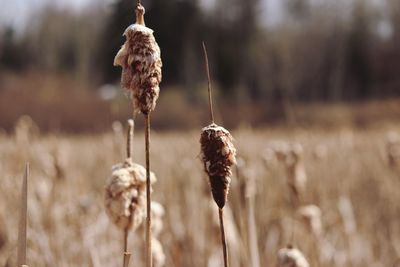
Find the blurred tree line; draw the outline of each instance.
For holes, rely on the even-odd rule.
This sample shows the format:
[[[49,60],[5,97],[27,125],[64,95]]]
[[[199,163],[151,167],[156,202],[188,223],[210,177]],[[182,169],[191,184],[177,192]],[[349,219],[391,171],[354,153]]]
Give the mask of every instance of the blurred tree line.
[[[299,101],[333,101],[352,100],[400,95],[400,2],[396,0],[385,0],[385,12],[378,11],[363,0],[355,0],[355,4],[349,9],[335,1],[322,5],[314,5],[305,0],[284,0],[285,21],[272,25],[267,25],[261,11],[262,0],[217,0],[212,9],[203,9],[199,0],[142,0],[146,10],[146,24],[153,29],[162,51],[164,88],[175,85],[185,91],[188,96],[195,97],[195,88],[203,84],[205,79],[201,41],[205,40],[208,47],[213,79],[225,97],[234,101],[255,101],[272,104],[278,100]],[[10,28],[1,30],[0,47],[0,72],[26,73],[33,70],[45,73],[64,74],[74,79],[84,81],[96,88],[105,83],[117,83],[120,76],[120,69],[112,66],[113,58],[124,41],[122,34],[125,28],[134,21],[134,7],[136,0],[120,0],[107,7],[95,5],[78,13],[49,7],[34,16],[24,33],[18,34]]]

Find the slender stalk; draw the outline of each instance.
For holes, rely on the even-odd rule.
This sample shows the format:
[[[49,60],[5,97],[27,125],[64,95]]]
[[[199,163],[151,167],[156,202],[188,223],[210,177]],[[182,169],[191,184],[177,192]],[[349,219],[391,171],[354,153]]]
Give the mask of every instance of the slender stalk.
[[[127,145],[126,148],[127,155],[127,159],[130,160],[132,159],[132,151],[133,137],[134,125],[134,121],[131,119],[129,119],[128,122]],[[131,254],[131,253],[128,252],[128,240],[129,230],[125,228],[124,233],[124,244],[123,263],[123,267],[128,267]]]
[[[227,245],[225,235],[224,224],[223,213],[223,209],[219,209],[219,218],[220,224],[221,240],[223,249],[224,267],[229,267],[228,260],[228,256]]]
[[[205,62],[205,66],[207,75],[208,83],[208,92],[209,104],[210,118],[212,123],[214,123],[213,105],[212,98],[211,85],[211,81],[209,67],[208,56],[206,46],[204,42],[202,42],[203,49]]]
[[[133,142],[133,137],[134,125],[134,121],[131,119],[129,119],[128,122],[128,126],[127,143],[127,159],[132,158],[132,154],[133,148],[132,150]]]
[[[213,104],[212,100],[211,83],[210,73],[209,68],[209,64],[207,51],[206,46],[204,42],[202,42],[203,51],[204,53],[205,67],[207,75],[208,85],[209,110],[210,114],[210,119],[212,123],[214,123]],[[229,267],[228,258],[227,244],[226,242],[224,226],[223,211],[223,209],[219,209],[219,217],[220,227],[221,237],[223,252],[224,263],[224,267]]]
[[[124,250],[123,263],[123,267],[128,267],[131,254],[127,251],[128,249],[128,238],[129,230],[126,229],[124,232]]]
[[[146,160],[146,198],[147,202],[146,204],[147,208],[146,229],[146,267],[152,267],[152,251],[151,226],[152,222],[151,217],[151,195],[150,172],[150,114],[145,114],[145,138]]]
[[[26,257],[27,235],[27,204],[28,206],[27,197],[27,182],[29,174],[29,163],[26,163],[25,170],[23,178],[21,194],[21,199],[20,216],[19,220],[18,239],[17,263],[17,266],[21,266],[26,265]]]
[[[254,201],[254,197],[252,196],[248,196],[247,198],[248,212],[248,222],[249,242],[250,250],[251,266],[254,267],[260,267],[259,254],[257,238],[257,233],[255,220]]]
[[[139,0],[137,2],[136,11],[135,9],[136,17],[136,24],[142,25],[145,26],[144,16],[145,12],[145,10],[143,6],[141,5],[141,1]]]

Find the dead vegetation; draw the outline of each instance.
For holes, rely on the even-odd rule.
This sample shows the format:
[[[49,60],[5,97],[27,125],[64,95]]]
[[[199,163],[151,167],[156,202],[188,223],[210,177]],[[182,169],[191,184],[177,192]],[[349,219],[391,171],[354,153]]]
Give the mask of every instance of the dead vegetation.
[[[387,138],[400,130],[399,124],[384,129],[354,130],[348,128],[328,131],[297,129],[289,131],[280,129],[256,130],[243,128],[234,132],[238,154],[246,164],[239,164],[242,175],[234,175],[226,208],[226,236],[229,246],[231,267],[252,266],[258,262],[253,257],[258,257],[260,266],[276,266],[278,262],[278,251],[291,243],[304,254],[311,266],[392,266],[400,256],[400,228],[398,223],[400,174],[398,166],[392,164],[392,146],[387,146]],[[103,205],[104,189],[110,166],[121,160],[121,153],[125,148],[124,142],[116,142],[116,132],[94,136],[30,135],[26,138],[0,134],[0,172],[1,176],[0,197],[0,266],[15,266],[21,181],[25,161],[29,161],[31,168],[28,193],[27,265],[32,266],[120,266],[123,237],[120,230],[107,218]],[[217,214],[216,207],[210,211],[211,196],[200,159],[197,132],[156,133],[152,134],[152,170],[160,177],[153,198],[164,206],[163,225],[162,230],[155,230],[158,239],[159,261],[165,261],[165,266],[222,266],[218,233],[218,222],[211,219]],[[279,154],[271,153],[277,141],[289,145],[299,144],[303,147],[302,162],[307,181],[301,196],[301,206],[312,205],[319,207],[321,214],[311,214],[309,210],[294,210],[285,167],[279,163]],[[129,250],[132,254],[131,265],[144,266],[144,225],[129,236]],[[144,158],[143,136],[140,132],[134,141],[135,157],[141,165]],[[247,212],[252,205],[253,213]]]

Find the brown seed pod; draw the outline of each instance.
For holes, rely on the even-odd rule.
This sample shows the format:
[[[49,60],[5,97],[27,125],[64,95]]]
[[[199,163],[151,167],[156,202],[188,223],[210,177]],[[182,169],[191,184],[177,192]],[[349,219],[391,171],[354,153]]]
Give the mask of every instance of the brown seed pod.
[[[145,188],[146,180],[146,171],[144,167],[138,164],[133,163],[131,160],[127,160],[122,164],[115,165],[112,169],[112,174],[105,189],[105,202],[106,212],[115,225],[124,230],[135,229],[141,224],[146,215],[146,192]],[[156,180],[155,174],[151,173],[151,181],[153,184]]]
[[[156,104],[159,94],[159,84],[162,78],[161,69],[162,65],[160,49],[153,35],[153,31],[144,25],[144,15],[145,11],[143,6],[139,5],[136,10],[137,16],[137,22],[129,26],[125,31],[123,35],[126,37],[126,41],[117,54],[114,60],[114,66],[118,65],[122,67],[121,85],[126,91],[130,93],[133,98],[134,109],[135,113],[139,112],[146,114],[155,109]]]
[[[233,139],[230,133],[224,128],[213,123],[212,124],[202,129],[200,141],[201,145],[202,158],[205,170],[209,177],[209,179],[213,197],[216,203],[221,210],[224,207],[227,200],[227,196],[229,191],[229,187],[232,175],[231,166],[236,163],[236,150],[233,144]]]

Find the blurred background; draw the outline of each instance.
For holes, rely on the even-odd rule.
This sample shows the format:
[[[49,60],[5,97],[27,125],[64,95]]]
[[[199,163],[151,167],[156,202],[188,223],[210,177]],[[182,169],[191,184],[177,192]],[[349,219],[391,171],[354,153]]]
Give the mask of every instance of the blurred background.
[[[154,216],[158,230],[157,267],[222,267],[217,213],[199,155],[199,136],[201,127],[209,123],[207,85],[201,41],[206,41],[210,60],[216,122],[231,130],[237,148],[238,164],[234,169],[228,204],[225,210],[227,235],[232,267],[278,267],[277,251],[291,243],[301,250],[312,266],[337,267],[400,267],[400,0],[141,0],[146,9],[146,25],[153,29],[162,51],[163,80],[156,110],[152,113],[151,166],[159,181],[153,187],[154,199],[166,210]],[[121,68],[112,66],[114,57],[124,42],[122,33],[134,20],[135,0],[0,0],[0,266],[16,266],[19,199],[24,162],[31,163],[28,196],[28,265],[50,267],[101,266],[120,266],[123,234],[108,220],[104,207],[104,187],[114,164],[125,160],[126,120],[132,116],[131,103],[119,86]],[[144,266],[144,231],[140,229],[130,235],[131,266]],[[133,139],[134,161],[144,165],[144,133],[140,128]],[[142,128],[143,117],[139,115],[134,124]]]
[[[161,49],[164,64],[162,90],[157,109],[153,116],[153,126],[157,129],[185,129],[197,127],[207,122],[206,84],[201,41],[205,40],[208,46],[218,120],[229,127],[248,124],[258,127],[275,124],[308,126],[315,124],[329,126],[349,124],[361,127],[371,123],[382,122],[399,118],[400,75],[400,2],[396,0],[341,0],[333,1],[311,0],[142,0],[146,10],[146,24],[153,29]],[[112,121],[126,119],[131,113],[130,104],[119,85],[121,69],[113,66],[113,58],[124,41],[122,34],[126,27],[135,21],[133,0],[16,0],[2,1],[0,13],[0,128],[10,132],[20,115],[29,114],[42,131],[89,132],[109,130]]]

